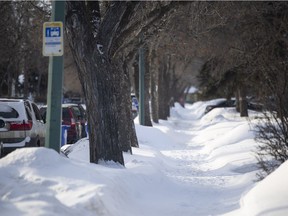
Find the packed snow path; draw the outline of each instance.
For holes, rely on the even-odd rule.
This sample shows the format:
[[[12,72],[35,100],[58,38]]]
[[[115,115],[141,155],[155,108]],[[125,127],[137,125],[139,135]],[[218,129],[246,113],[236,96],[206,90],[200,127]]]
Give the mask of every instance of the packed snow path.
[[[239,207],[239,202],[241,195],[252,183],[246,179],[251,179],[251,175],[255,174],[253,171],[257,169],[254,163],[248,163],[255,158],[245,152],[237,151],[238,156],[233,159],[233,152],[229,151],[229,146],[218,146],[214,148],[218,140],[222,138],[224,143],[235,142],[232,137],[229,141],[227,133],[233,131],[230,121],[228,125],[221,118],[221,123],[214,120],[211,123],[207,122],[207,125],[203,125],[199,116],[193,115],[193,110],[186,109],[186,114],[183,109],[182,116],[176,113],[167,121],[163,121],[161,124],[153,126],[164,132],[170,137],[174,144],[165,146],[159,151],[168,158],[164,161],[168,164],[163,172],[176,184],[181,185],[181,193],[184,198],[175,202],[176,208],[175,214],[191,216],[192,215],[198,216],[217,215],[231,211]],[[245,119],[243,122],[235,121],[235,132],[245,128],[249,130],[248,122]],[[214,130],[212,134],[209,130],[209,128]],[[244,143],[240,148],[246,148]],[[225,158],[225,154],[231,157]],[[203,137],[203,133],[208,134]],[[176,197],[179,199],[179,193]]]
[[[18,149],[0,160],[0,196],[1,216],[22,215],[47,215],[76,216],[80,215],[91,216],[197,216],[222,215],[239,208],[239,201],[243,194],[253,186],[256,172],[255,157],[251,152],[255,149],[254,135],[247,120],[239,117],[234,109],[216,109],[203,116],[204,109],[207,103],[201,102],[188,106],[184,109],[178,105],[174,108],[168,121],[161,121],[153,127],[144,127],[135,122],[139,148],[133,148],[133,154],[124,153],[125,167],[113,162],[102,162],[98,164],[89,163],[89,140],[85,138],[70,146],[64,146],[62,150],[69,148],[68,158],[62,156],[52,149],[44,148],[28,148]],[[254,192],[246,202],[245,212],[253,210],[256,214],[229,214],[229,216],[260,215],[256,213],[266,209],[267,204],[270,200],[270,190],[266,198],[266,203],[261,206],[260,210],[251,207],[254,201]],[[279,202],[281,210],[288,200],[284,197],[283,202]],[[268,210],[274,209],[276,201]],[[256,197],[261,197],[261,201],[263,193],[259,193]],[[272,183],[268,188],[276,185]],[[281,191],[287,187],[282,186]]]

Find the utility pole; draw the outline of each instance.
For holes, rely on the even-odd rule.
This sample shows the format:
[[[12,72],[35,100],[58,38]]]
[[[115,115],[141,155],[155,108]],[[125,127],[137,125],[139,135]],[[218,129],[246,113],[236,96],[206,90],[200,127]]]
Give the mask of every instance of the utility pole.
[[[60,153],[61,140],[62,106],[62,95],[63,73],[64,68],[63,59],[63,52],[64,42],[62,43],[63,47],[58,50],[62,55],[53,54],[49,55],[49,66],[48,79],[47,108],[46,134],[45,141],[45,147],[51,148]],[[50,44],[54,44],[59,42],[52,41],[56,32],[56,37],[57,35],[58,27],[62,32],[58,35],[63,37],[63,30],[65,15],[65,1],[61,1],[54,0],[52,3],[52,15],[51,17],[52,27],[46,28],[46,33],[50,39],[51,39]],[[53,27],[53,22],[55,22],[56,27]],[[62,30],[61,25],[57,26],[58,23],[62,24]],[[48,42],[45,44],[49,44],[49,40]]]
[[[145,50],[142,45],[139,50],[139,121],[140,125],[145,125],[145,113],[144,98],[145,96],[144,91],[145,87],[144,86],[145,66]],[[141,39],[142,41],[142,38]]]

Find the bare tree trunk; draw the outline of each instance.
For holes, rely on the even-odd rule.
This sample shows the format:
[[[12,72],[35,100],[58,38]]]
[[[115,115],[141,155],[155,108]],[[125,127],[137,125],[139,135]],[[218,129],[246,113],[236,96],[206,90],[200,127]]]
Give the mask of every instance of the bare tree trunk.
[[[153,72],[151,74],[151,108],[152,118],[153,122],[158,123],[159,123],[159,115],[158,104],[158,91],[157,87],[158,79],[158,70],[155,70],[153,67]]]
[[[135,60],[132,67],[133,67],[134,74],[133,75],[133,79],[135,94],[138,100],[139,100],[139,62]],[[136,59],[139,59],[138,55],[137,54]]]
[[[145,57],[144,63],[145,61],[145,67],[144,84],[145,88],[144,89],[144,113],[145,111],[144,118],[144,125],[147,126],[152,126],[152,124],[150,114],[150,79],[151,74],[150,73],[150,67],[149,60],[148,49],[146,49],[145,55],[144,59]]]
[[[10,97],[12,96],[12,92],[13,80],[13,73],[10,72],[14,70],[14,68],[12,64],[16,62],[12,62],[14,61],[12,60],[13,61],[8,64],[7,72],[7,76],[8,80],[7,78],[8,95]]]
[[[241,85],[239,85],[238,88],[239,101],[240,115],[242,117],[248,117],[248,109],[246,95],[245,87]]]
[[[167,120],[170,114],[170,96],[169,75],[169,71],[168,73],[169,67],[169,62],[168,64],[165,60],[161,63],[163,64],[160,70],[159,69],[158,84],[158,104],[159,110],[158,108],[159,114],[159,119]]]
[[[97,163],[101,160],[107,161],[112,160],[120,163],[124,165],[124,161],[119,141],[119,116],[117,108],[117,101],[115,96],[120,88],[114,76],[120,76],[119,69],[119,65],[115,59],[112,63],[108,55],[106,48],[107,41],[102,37],[101,33],[112,29],[116,25],[117,19],[117,13],[122,13],[123,7],[118,9],[111,21],[110,26],[104,26],[107,28],[100,29],[96,26],[91,24],[94,19],[98,17],[100,20],[99,7],[98,2],[80,2],[66,1],[67,8],[66,23],[67,34],[73,55],[79,68],[78,72],[85,96],[88,116],[90,149],[90,162]],[[98,32],[96,39],[93,35],[97,30]],[[89,30],[92,34],[88,34]]]
[[[240,113],[240,106],[239,95],[238,86],[235,92],[236,102],[236,111]]]
[[[144,60],[145,67],[144,82],[144,125],[147,126],[152,126],[152,124],[150,116],[150,107],[149,103],[150,99],[150,91],[149,93],[150,85],[150,71],[148,58],[148,54],[147,49],[145,49]],[[139,100],[140,96],[139,83],[139,61],[135,61],[133,65],[134,71],[135,92],[136,96]],[[139,57],[137,54],[136,59],[139,59]]]
[[[118,111],[121,116],[119,123],[120,125],[119,138],[121,146],[122,151],[127,152],[131,152],[132,154],[132,150],[131,146],[135,147],[139,147],[134,124],[131,110],[131,100],[130,87],[131,87],[129,79],[129,72],[128,70],[126,61],[124,61],[123,66],[123,70],[124,76],[120,76],[120,81],[121,91],[118,91],[117,100],[119,105],[118,107]],[[131,133],[126,132],[131,130]],[[128,103],[130,106],[127,106]]]

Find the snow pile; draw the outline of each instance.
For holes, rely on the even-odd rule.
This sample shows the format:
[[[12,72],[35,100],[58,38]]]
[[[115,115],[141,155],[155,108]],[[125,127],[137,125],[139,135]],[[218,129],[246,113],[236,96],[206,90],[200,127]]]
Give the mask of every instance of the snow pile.
[[[256,215],[269,216],[276,215],[278,216],[283,215],[287,215],[288,211],[288,206],[287,202],[288,198],[288,189],[287,184],[288,174],[287,169],[288,171],[288,163],[286,162],[281,166],[273,173],[267,177],[264,181],[261,182],[246,195],[243,199],[241,203],[243,210],[244,215]]]
[[[233,108],[217,108],[204,115],[205,106],[213,102],[199,102],[189,105],[185,109],[178,104],[171,110],[171,117],[166,121],[161,121],[153,127],[140,126],[135,118],[136,130],[140,148],[133,148],[133,155],[124,152],[125,167],[115,163],[89,164],[89,139],[83,139],[73,145],[62,147],[68,154],[68,158],[58,154],[53,150],[45,148],[32,148],[18,149],[0,160],[0,198],[1,216],[26,215],[62,215],[72,216],[76,215],[127,216],[173,216],[177,215],[186,216],[202,216],[215,215],[238,216],[249,215],[254,216],[288,215],[288,207],[287,203],[288,193],[287,184],[288,172],[288,164],[284,163],[280,168],[259,183],[255,183],[257,168],[254,154],[255,146],[253,129],[250,123],[256,121],[257,112],[250,112],[251,119],[249,124],[246,118],[240,118]]]

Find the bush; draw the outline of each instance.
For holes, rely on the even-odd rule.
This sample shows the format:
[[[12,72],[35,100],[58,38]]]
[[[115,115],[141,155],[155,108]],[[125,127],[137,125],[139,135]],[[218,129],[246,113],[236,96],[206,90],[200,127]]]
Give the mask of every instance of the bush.
[[[278,167],[284,162],[288,159],[288,117],[284,115],[278,115],[281,113],[286,113],[284,112],[263,112],[265,117],[260,121],[256,127],[256,135],[255,140],[259,143],[256,154],[257,154],[258,165],[260,169],[259,173],[257,175],[260,180],[264,178]],[[286,107],[282,107],[278,105],[278,110],[284,109]]]

